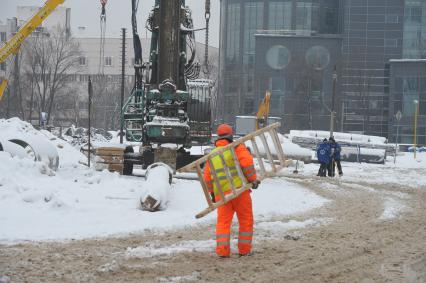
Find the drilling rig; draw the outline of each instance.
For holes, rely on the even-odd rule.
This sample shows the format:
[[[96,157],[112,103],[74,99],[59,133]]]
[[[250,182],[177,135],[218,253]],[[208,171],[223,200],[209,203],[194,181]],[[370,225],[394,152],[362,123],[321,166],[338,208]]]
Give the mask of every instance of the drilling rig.
[[[139,143],[139,152],[134,152],[133,146],[127,146],[124,152],[123,161],[123,174],[131,175],[135,164],[141,165],[146,168],[153,163],[162,162],[168,165],[175,170],[199,158],[202,155],[191,155],[188,149],[194,145],[204,145],[210,143],[211,137],[211,111],[210,107],[211,91],[211,84],[207,81],[197,80],[201,67],[195,59],[195,32],[190,9],[185,6],[185,0],[155,0],[155,4],[148,17],[146,27],[151,33],[151,44],[148,62],[143,62],[141,42],[138,34],[136,17],[139,0],[132,0],[132,24],[133,44],[135,56],[135,83],[129,98],[123,106],[121,118],[125,136],[128,142]],[[206,20],[210,15],[209,0],[206,0]]]

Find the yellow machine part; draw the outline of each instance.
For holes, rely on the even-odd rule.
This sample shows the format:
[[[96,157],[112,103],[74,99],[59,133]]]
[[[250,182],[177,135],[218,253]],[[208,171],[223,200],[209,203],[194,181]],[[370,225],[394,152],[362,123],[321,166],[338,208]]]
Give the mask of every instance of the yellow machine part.
[[[0,86],[0,102],[2,98],[5,90],[7,86],[8,82],[5,78],[1,83]]]
[[[260,104],[256,116],[256,122],[255,129],[258,130],[261,128],[266,126],[268,117],[269,115],[270,108],[270,104],[271,92],[267,91],[264,98]]]
[[[48,0],[40,10],[29,20],[26,23],[5,45],[0,48],[0,64],[6,61],[9,56],[17,53],[21,45],[24,41],[44,20],[56,9],[58,5],[62,4],[65,0]],[[8,81],[5,79],[3,79],[0,85],[0,101],[2,97],[7,86]]]
[[[13,36],[0,50],[0,63],[2,63],[12,54],[16,54],[24,40],[49,16],[57,7],[57,6],[61,4],[66,0],[48,0],[40,10]]]

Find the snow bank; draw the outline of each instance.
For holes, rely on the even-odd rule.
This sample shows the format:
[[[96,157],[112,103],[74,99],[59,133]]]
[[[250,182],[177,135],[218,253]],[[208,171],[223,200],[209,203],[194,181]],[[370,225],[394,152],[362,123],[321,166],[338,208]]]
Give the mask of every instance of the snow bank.
[[[215,211],[199,221],[194,216],[208,206],[199,181],[174,179],[170,191],[166,197],[169,201],[167,209],[154,213],[140,210],[140,197],[156,190],[157,183],[150,183],[139,177],[120,176],[119,174],[106,171],[98,172],[79,163],[86,161],[86,157],[66,141],[56,137],[47,131],[37,131],[30,125],[17,119],[1,120],[2,135],[7,132],[11,136],[24,133],[47,141],[57,152],[62,162],[56,173],[43,162],[25,158],[12,157],[9,153],[0,151],[0,243],[12,243],[30,240],[58,240],[77,239],[143,232],[147,230],[164,230],[180,228],[214,221]],[[260,188],[252,193],[256,219],[267,219],[276,215],[287,215],[303,212],[323,205],[326,200],[299,186],[280,179],[270,179],[262,182]]]
[[[390,220],[396,218],[400,215],[407,209],[405,205],[400,201],[396,200],[396,199],[391,197],[387,197],[384,203],[384,210],[382,214],[379,218],[379,220]]]
[[[385,144],[388,140],[384,137],[355,134],[338,132],[333,133],[335,140],[342,141],[360,143]],[[300,130],[291,130],[289,136],[290,140],[294,137],[299,137],[314,138],[322,140],[322,139],[330,137],[330,131],[322,131]]]
[[[32,125],[17,118],[12,118],[7,120],[3,119],[0,119],[0,140],[5,141],[10,141],[20,145],[25,148],[29,148],[35,160],[44,162],[51,168],[55,170],[58,168],[59,164],[58,152],[53,144],[49,141],[48,137],[38,130],[34,129]]]
[[[26,159],[13,158],[3,152],[0,156],[0,172],[4,173],[0,177],[0,242],[7,243],[29,240],[60,240],[117,235],[142,232],[146,230],[158,230],[182,228],[212,221],[216,216],[214,212],[198,221],[194,216],[208,206],[198,181],[174,179],[167,210],[153,213],[139,210],[139,197],[149,189],[143,178],[123,176],[105,171],[97,172],[80,165],[67,166],[50,175],[48,170],[43,174],[43,164]],[[326,200],[296,185],[280,179],[270,179],[263,182],[258,190],[252,193],[256,219],[266,219],[274,215],[287,215],[301,212],[321,206]]]
[[[356,184],[360,184],[367,189],[365,183],[381,185],[385,184],[390,185],[401,186],[402,188],[417,189],[426,188],[426,179],[424,175],[426,167],[426,153],[417,153],[417,159],[415,160],[412,153],[403,153],[403,155],[397,157],[395,165],[393,162],[393,157],[388,157],[387,161],[384,165],[360,163],[342,162],[343,173],[344,173],[343,177],[337,177],[338,182],[351,182],[350,186],[354,186]],[[319,164],[306,164],[298,173],[306,176],[316,176],[319,168]]]
[[[310,162],[312,154],[311,150],[303,148],[296,144],[292,142],[287,138],[278,133],[279,141],[281,145],[286,159],[295,159],[302,160],[306,162]],[[267,143],[271,151],[271,154],[277,158],[277,153],[272,138],[268,132],[265,135]],[[259,149],[260,154],[266,158],[266,151],[264,146],[260,138],[261,137],[256,137],[256,143]],[[251,140],[244,143],[251,148],[252,146]],[[253,154],[255,152],[252,150]]]

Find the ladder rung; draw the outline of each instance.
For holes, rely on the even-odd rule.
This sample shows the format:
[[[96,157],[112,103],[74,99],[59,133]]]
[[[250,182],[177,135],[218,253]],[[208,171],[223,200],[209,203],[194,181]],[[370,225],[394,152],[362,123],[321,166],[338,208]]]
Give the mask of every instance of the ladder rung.
[[[231,151],[234,162],[239,176],[243,183],[243,186],[245,186],[249,183],[248,182],[242,171],[241,166],[238,159],[237,158],[236,151],[235,153],[235,148],[231,148]]]

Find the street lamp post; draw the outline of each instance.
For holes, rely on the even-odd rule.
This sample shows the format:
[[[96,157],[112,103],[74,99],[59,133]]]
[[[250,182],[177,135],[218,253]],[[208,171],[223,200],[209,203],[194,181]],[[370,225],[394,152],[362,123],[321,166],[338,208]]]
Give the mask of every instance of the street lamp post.
[[[415,109],[414,120],[414,136],[413,140],[414,148],[414,159],[416,159],[416,154],[417,148],[416,150],[417,140],[417,126],[418,118],[419,106],[419,102],[418,100],[414,100]]]
[[[401,111],[398,111],[395,115],[395,117],[397,121],[397,125],[396,142],[395,150],[394,161],[394,165],[396,162],[396,158],[398,145],[399,137],[399,124],[402,117],[402,115]]]
[[[334,66],[333,77],[332,75],[333,80],[332,99],[331,107],[330,124],[330,137],[333,137],[334,127],[334,119],[335,113],[334,109],[335,105],[336,87],[337,79],[337,71],[336,66]]]

